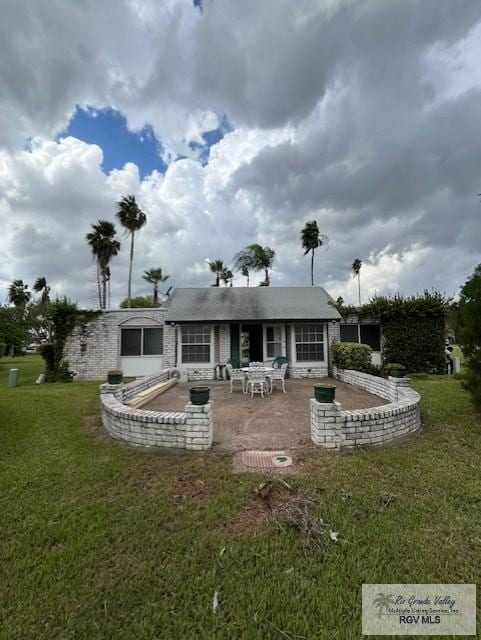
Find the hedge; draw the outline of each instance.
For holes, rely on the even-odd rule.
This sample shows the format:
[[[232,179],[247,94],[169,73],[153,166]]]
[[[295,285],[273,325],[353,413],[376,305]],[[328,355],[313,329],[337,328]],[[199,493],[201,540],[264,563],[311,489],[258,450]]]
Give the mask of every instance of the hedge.
[[[437,291],[425,291],[423,295],[405,297],[398,295],[391,297],[378,296],[373,298],[369,303],[359,308],[351,307],[338,307],[343,316],[358,315],[361,320],[366,318],[379,320],[382,326],[383,344],[383,360],[385,364],[395,362],[404,365],[409,372],[446,373],[445,344],[445,323],[450,301]]]
[[[372,367],[371,360],[371,356],[372,350],[368,345],[348,342],[338,342],[333,344],[333,364],[337,367],[343,369],[351,369],[359,371],[370,372]]]

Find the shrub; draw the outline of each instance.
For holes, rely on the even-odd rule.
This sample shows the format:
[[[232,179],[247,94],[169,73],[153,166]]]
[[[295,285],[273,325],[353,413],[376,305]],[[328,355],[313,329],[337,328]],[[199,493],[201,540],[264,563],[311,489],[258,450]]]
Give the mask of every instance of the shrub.
[[[465,388],[471,392],[473,403],[481,410],[481,289],[481,264],[479,264],[472,275],[461,289],[459,301],[455,315],[455,326],[457,338],[466,358],[467,368],[464,383]]]
[[[7,346],[4,342],[0,342],[0,357],[2,357],[5,355]]]
[[[337,367],[343,369],[351,369],[363,372],[371,373],[372,367],[371,356],[372,350],[368,345],[355,343],[343,342],[338,342],[333,345],[333,364]]]

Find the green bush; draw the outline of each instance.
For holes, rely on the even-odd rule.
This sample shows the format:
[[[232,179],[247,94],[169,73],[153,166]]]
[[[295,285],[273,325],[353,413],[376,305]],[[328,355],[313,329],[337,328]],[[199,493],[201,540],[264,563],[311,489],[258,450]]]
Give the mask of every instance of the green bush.
[[[2,357],[5,355],[7,346],[4,342],[0,342],[0,357]]]
[[[481,282],[481,264],[479,264],[472,275],[461,289],[459,301],[455,309],[455,323],[456,336],[466,358],[467,369],[465,373],[464,382],[465,388],[470,391],[474,405],[481,410]]]
[[[446,318],[450,302],[441,293],[434,291],[426,291],[421,295],[405,297],[398,294],[392,297],[376,296],[368,303],[359,308],[337,305],[343,317],[358,315],[360,319],[375,319],[381,322],[383,338],[383,363],[394,362],[403,364],[409,372],[444,373],[446,369],[445,350],[445,340]]]
[[[333,345],[333,364],[337,367],[343,369],[351,369],[371,374],[373,366],[371,360],[372,349],[368,345],[348,342],[338,342]]]

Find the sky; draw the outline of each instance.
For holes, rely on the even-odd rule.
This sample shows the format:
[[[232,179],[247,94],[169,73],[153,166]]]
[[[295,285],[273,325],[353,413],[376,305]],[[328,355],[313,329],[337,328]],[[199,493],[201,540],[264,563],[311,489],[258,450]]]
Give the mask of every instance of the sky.
[[[363,301],[375,294],[413,294],[433,287],[453,296],[481,260],[481,63],[481,3],[477,0],[242,0],[102,0],[51,1],[3,0],[0,35],[0,303],[4,301],[9,281],[20,278],[31,285],[38,276],[46,276],[55,295],[65,295],[85,306],[96,305],[95,267],[84,236],[98,219],[115,220],[116,204],[123,195],[134,194],[149,220],[136,239],[132,292],[139,296],[151,292],[141,273],[151,267],[162,267],[172,286],[209,286],[213,281],[205,260],[221,259],[231,267],[234,254],[254,241],[276,249],[271,286],[310,284],[310,259],[304,256],[298,236],[306,221],[317,220],[321,232],[329,237],[329,247],[316,251],[315,280],[335,296],[355,304],[358,286],[351,274],[352,260],[360,257]],[[126,296],[129,241],[117,223],[122,252],[111,262],[113,307]],[[246,281],[237,273],[233,285],[244,286]]]

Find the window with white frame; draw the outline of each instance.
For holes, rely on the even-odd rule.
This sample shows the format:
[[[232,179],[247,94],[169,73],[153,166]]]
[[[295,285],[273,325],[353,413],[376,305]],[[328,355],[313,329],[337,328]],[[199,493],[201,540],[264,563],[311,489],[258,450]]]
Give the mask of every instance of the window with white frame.
[[[282,334],[280,326],[267,326],[266,329],[266,348],[267,358],[275,358],[282,355]]]
[[[295,324],[295,339],[296,361],[301,362],[324,361],[324,333],[322,324],[304,324]]]
[[[147,356],[162,355],[163,351],[163,331],[162,327],[146,327],[142,328],[121,328],[121,357],[134,356]]]
[[[181,329],[181,337],[182,363],[210,363],[211,337],[211,327],[207,325],[192,326],[183,326]]]

